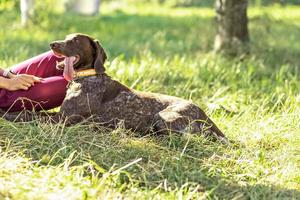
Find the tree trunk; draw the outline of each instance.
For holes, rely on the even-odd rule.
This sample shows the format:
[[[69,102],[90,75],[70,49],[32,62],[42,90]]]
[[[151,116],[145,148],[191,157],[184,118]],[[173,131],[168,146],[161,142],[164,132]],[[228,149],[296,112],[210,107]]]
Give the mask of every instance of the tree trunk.
[[[247,0],[216,0],[217,25],[217,34],[215,38],[215,43],[214,47],[215,51],[219,52],[223,52],[227,54],[234,55],[245,53],[249,53],[249,36],[248,29],[247,8],[248,4]]]
[[[99,0],[69,0],[65,5],[66,10],[74,12],[79,14],[88,15],[95,15],[99,14],[99,9],[101,1]]]
[[[34,4],[34,0],[21,0],[20,2],[21,18],[21,24],[24,26],[26,26],[28,23],[30,16],[30,12],[32,9]]]

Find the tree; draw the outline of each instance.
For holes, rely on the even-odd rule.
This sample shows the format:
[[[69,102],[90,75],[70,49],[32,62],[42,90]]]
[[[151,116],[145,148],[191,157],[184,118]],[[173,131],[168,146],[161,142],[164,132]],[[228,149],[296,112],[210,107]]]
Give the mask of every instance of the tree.
[[[30,15],[30,11],[32,10],[34,3],[34,1],[32,0],[21,0],[20,2],[21,18],[21,24],[24,26],[26,26],[28,23]]]
[[[65,6],[66,10],[81,14],[86,15],[95,15],[99,14],[99,9],[101,1],[99,0],[67,0]]]
[[[245,53],[249,52],[249,36],[248,27],[247,8],[248,4],[247,0],[216,0],[216,4],[215,4],[217,16],[217,33],[215,39],[215,43],[214,47],[215,51],[219,52],[223,52],[227,54],[234,55]]]

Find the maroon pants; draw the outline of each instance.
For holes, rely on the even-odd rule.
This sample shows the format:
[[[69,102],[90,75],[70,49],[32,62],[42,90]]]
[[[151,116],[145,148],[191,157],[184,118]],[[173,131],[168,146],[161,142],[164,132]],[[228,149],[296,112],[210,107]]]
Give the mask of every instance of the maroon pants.
[[[45,110],[53,108],[60,106],[64,98],[66,93],[66,89],[67,81],[64,79],[62,74],[63,72],[56,69],[56,62],[61,60],[61,58],[58,58],[50,51],[32,58],[16,65],[11,68],[11,71],[17,74],[28,74],[43,78],[42,83],[37,83],[31,87],[27,90],[9,91],[4,89],[0,89],[0,109],[8,111],[20,111],[24,109],[33,110],[40,110],[45,109]]]

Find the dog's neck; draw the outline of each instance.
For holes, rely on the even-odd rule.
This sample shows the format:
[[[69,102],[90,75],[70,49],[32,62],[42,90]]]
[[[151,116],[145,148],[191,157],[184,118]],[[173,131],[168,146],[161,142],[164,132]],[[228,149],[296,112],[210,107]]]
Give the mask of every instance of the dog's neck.
[[[93,64],[87,64],[82,66],[78,66],[75,68],[81,68],[77,70],[76,69],[74,70],[79,71],[89,69],[93,69],[93,67],[94,69]]]

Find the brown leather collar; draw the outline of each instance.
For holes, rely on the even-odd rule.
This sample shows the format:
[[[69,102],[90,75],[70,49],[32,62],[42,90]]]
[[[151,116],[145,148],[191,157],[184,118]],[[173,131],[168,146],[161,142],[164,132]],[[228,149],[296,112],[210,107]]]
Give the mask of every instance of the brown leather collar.
[[[94,70],[96,69],[87,69],[83,70],[77,71],[76,70],[75,77],[80,77],[93,76],[97,74],[98,73]]]

